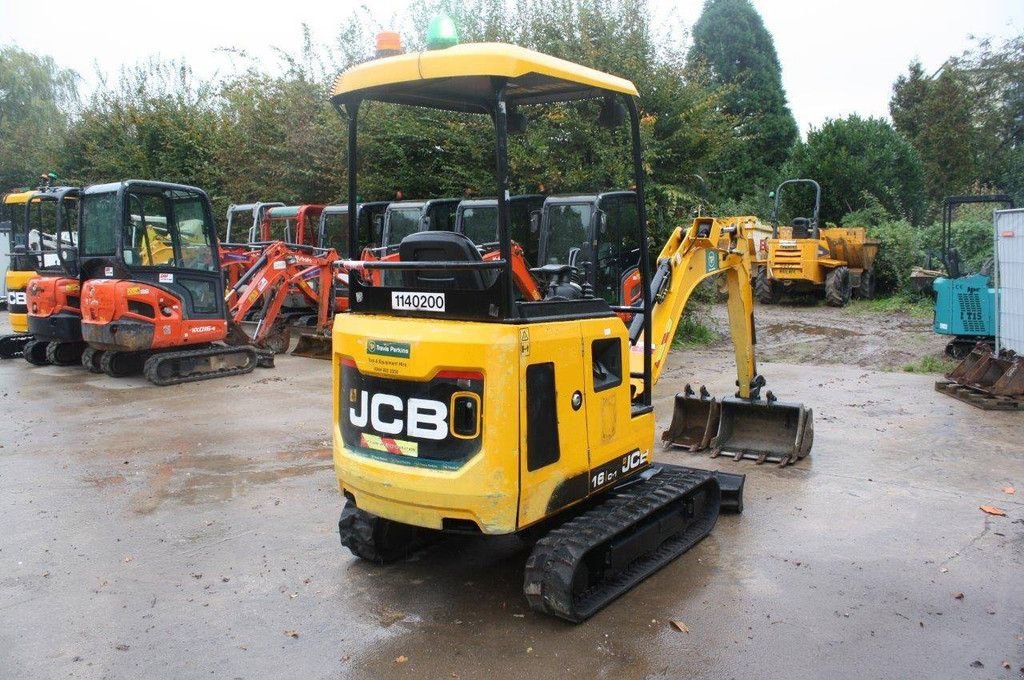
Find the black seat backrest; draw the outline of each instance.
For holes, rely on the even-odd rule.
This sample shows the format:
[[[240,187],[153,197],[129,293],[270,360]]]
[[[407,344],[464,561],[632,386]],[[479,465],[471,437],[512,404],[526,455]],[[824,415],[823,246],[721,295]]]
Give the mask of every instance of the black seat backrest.
[[[809,218],[802,217],[798,217],[793,219],[792,227],[793,231],[793,238],[808,238],[811,236],[810,231],[810,222]]]
[[[425,231],[409,235],[402,240],[399,248],[400,258],[404,262],[432,262],[441,261],[464,262],[482,262],[482,257],[472,240],[462,234],[448,231]],[[403,285],[413,287],[435,289],[485,290],[485,281],[493,281],[493,274],[485,275],[485,270],[423,270],[423,271],[402,271]]]

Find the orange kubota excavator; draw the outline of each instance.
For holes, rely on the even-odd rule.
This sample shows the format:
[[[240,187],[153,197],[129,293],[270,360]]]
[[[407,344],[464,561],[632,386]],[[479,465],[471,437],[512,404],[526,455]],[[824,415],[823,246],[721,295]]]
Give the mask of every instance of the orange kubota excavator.
[[[202,190],[189,186],[152,181],[130,180],[85,188],[81,201],[79,262],[82,280],[82,336],[89,346],[81,362],[116,377],[142,370],[149,381],[162,386],[250,372],[258,365],[273,366],[272,354],[258,352],[242,333],[235,333],[226,314],[223,275],[219,265],[218,244],[209,198]],[[158,226],[164,245],[170,245],[167,257],[155,258],[153,236]]]
[[[78,363],[85,347],[81,334],[80,288],[77,257],[77,209],[81,190],[73,187],[53,187],[41,191],[28,200],[26,222],[31,244],[39,247],[32,254],[36,259],[38,276],[30,280],[26,290],[26,302],[28,314],[28,329],[33,338],[25,345],[23,357],[30,363],[36,365],[69,365]]]

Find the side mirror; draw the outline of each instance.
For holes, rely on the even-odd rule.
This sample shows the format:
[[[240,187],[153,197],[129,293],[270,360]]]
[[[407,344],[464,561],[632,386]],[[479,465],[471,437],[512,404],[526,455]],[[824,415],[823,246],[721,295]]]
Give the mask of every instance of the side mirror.
[[[612,129],[622,125],[625,119],[625,110],[621,103],[615,98],[606,98],[603,103],[598,118],[598,124],[602,127]]]
[[[607,214],[605,211],[598,209],[595,213],[595,230],[597,234],[604,235],[607,228]]]
[[[507,115],[507,132],[511,135],[518,135],[523,134],[526,132],[528,125],[528,120],[524,113],[512,112]]]
[[[536,234],[539,232],[541,219],[541,210],[532,210],[529,215],[529,225],[531,234]]]

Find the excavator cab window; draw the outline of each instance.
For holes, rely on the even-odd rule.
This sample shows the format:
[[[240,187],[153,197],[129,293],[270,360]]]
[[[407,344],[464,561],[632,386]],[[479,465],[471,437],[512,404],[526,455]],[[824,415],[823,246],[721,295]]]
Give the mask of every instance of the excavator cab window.
[[[287,243],[294,243],[294,236],[295,230],[292,219],[271,219],[269,222],[269,240],[274,241],[283,241]]]
[[[347,256],[349,221],[347,209],[343,212],[325,212],[323,215],[323,224],[322,247],[331,248],[343,256]]]
[[[458,203],[450,201],[444,201],[431,204],[427,214],[428,224],[427,229],[434,231],[453,231],[455,227],[455,216]]]
[[[590,204],[580,203],[578,204],[554,204],[547,207],[549,227],[542,243],[544,265],[553,264],[569,264],[570,251],[580,249],[587,241],[587,232],[592,219],[594,207]]]
[[[472,240],[476,245],[496,241],[497,208],[496,203],[492,205],[470,207],[460,210],[460,231]]]
[[[384,229],[384,246],[397,246],[407,236],[420,230],[422,208],[418,206],[392,209],[387,212]]]
[[[197,196],[173,196],[166,193],[132,193],[128,197],[131,214],[124,226],[122,246],[125,263],[132,266],[163,266],[208,271],[215,271],[211,239],[212,225],[208,223],[202,200]]]
[[[595,233],[597,245],[595,260],[594,285],[595,293],[613,305],[631,303],[621,299],[621,283],[627,274],[639,266],[639,249],[637,208],[635,194],[617,194],[601,198],[595,224]]]
[[[115,252],[115,234],[109,225],[117,223],[117,196],[115,192],[90,194],[83,197],[81,208],[81,252],[83,256],[91,257],[96,256],[113,256]]]

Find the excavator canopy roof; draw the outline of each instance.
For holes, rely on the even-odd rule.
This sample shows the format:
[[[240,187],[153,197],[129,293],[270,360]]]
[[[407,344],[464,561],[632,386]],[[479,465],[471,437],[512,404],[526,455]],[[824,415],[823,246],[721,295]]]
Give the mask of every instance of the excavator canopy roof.
[[[628,80],[518,46],[500,43],[468,43],[444,49],[405,54],[373,60],[350,68],[339,75],[331,89],[331,101],[336,104],[363,99],[467,112],[485,112],[490,111],[494,90],[491,78],[506,79],[505,101],[509,104],[533,104],[599,97],[609,92],[637,96],[636,87]]]

